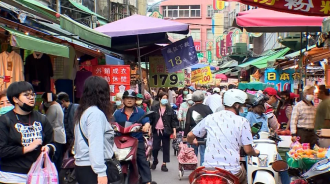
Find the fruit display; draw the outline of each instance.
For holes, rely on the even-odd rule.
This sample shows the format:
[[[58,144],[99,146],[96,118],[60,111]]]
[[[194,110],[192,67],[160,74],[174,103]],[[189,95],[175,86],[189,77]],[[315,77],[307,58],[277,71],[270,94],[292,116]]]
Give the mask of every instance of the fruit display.
[[[306,158],[315,159],[320,159],[325,158],[326,154],[328,150],[327,148],[321,148],[316,145],[315,147],[314,145],[314,149],[303,149],[303,147],[301,144],[297,144],[292,147],[292,148],[288,153],[288,154],[291,158],[298,159]]]
[[[285,130],[280,129],[276,130],[276,133],[279,135],[289,135],[287,136],[291,135],[291,134],[290,130]]]

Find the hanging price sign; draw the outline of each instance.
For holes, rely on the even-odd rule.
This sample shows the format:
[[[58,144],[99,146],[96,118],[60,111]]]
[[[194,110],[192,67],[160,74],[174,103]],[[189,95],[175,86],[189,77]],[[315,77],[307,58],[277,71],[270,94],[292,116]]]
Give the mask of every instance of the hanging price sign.
[[[198,82],[200,84],[204,84],[211,83],[212,81],[212,74],[209,66],[202,68],[192,71],[191,83],[192,82]]]
[[[184,72],[183,70],[177,71],[179,72],[168,73],[167,68],[166,70],[165,62],[163,57],[156,57],[152,56],[154,57],[149,57],[150,66],[150,70],[149,79],[150,87],[184,87]]]

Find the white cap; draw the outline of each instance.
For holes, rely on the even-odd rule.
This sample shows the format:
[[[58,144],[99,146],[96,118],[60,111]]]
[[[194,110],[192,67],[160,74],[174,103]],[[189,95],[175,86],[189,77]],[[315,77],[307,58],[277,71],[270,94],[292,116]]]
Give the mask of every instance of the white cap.
[[[214,94],[215,92],[220,93],[220,88],[217,87],[213,89]]]
[[[192,94],[188,94],[186,97],[187,102],[188,100],[192,100]]]

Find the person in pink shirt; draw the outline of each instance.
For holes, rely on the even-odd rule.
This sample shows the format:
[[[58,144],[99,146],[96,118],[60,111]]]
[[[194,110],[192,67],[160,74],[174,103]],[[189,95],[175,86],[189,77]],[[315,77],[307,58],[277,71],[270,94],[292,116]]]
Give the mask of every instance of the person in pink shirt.
[[[153,146],[152,144],[153,149],[152,153],[154,158],[153,165],[152,163],[151,169],[155,170],[158,163],[158,153],[160,149],[162,143],[163,151],[163,163],[161,169],[162,171],[167,172],[168,170],[166,166],[166,163],[170,162],[170,137],[172,133],[175,140],[176,136],[176,127],[178,123],[178,120],[176,115],[173,110],[170,106],[168,102],[168,97],[166,93],[160,93],[158,97],[159,97],[160,104],[153,105],[150,110],[155,112],[151,118],[150,116],[150,121],[152,126],[153,140]]]

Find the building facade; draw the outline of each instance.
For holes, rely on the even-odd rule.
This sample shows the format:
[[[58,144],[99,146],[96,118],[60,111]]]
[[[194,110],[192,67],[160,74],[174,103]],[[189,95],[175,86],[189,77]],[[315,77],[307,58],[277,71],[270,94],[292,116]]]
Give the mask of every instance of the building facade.
[[[171,20],[178,22],[185,23],[190,25],[190,32],[188,36],[192,36],[196,49],[199,54],[201,62],[207,62],[207,46],[209,41],[210,43],[214,39],[212,31],[212,17],[214,12],[212,6],[213,0],[202,0],[204,1],[198,0],[168,0],[160,3],[159,8],[160,13],[163,15],[164,19]],[[172,34],[169,34],[171,40],[175,41],[179,40],[188,35]]]

